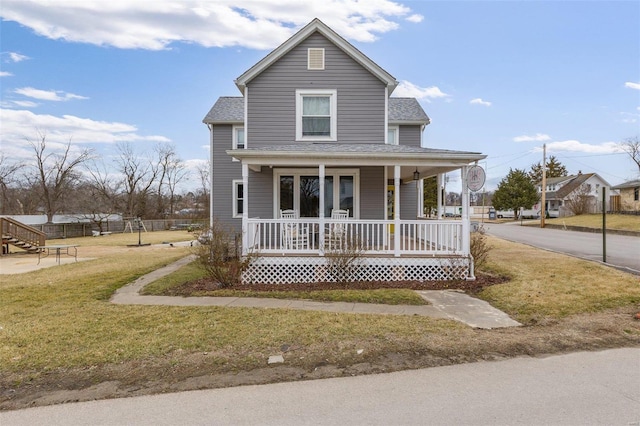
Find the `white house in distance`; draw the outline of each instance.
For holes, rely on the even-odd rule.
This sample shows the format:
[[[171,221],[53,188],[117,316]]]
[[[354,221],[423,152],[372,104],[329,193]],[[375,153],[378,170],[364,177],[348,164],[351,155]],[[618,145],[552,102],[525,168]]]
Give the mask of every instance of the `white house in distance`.
[[[606,206],[606,211],[610,210],[610,196],[617,194],[617,191],[612,191],[611,185],[596,173],[584,173],[580,172],[576,175],[572,175],[561,177],[546,178],[546,210],[550,217],[564,217],[574,215],[571,208],[571,203],[579,197],[585,197],[587,205],[586,213],[598,213],[602,212],[602,191],[605,190]],[[538,193],[542,192],[541,183],[537,185]],[[541,206],[538,202],[534,209],[540,210]]]
[[[211,156],[211,220],[233,228],[242,235],[242,255],[258,254],[241,277],[244,283],[274,283],[332,281],[326,260],[345,247],[345,242],[356,243],[362,251],[352,275],[355,280],[387,281],[473,278],[473,261],[470,251],[469,191],[463,191],[461,219],[455,220],[426,220],[423,213],[422,179],[438,175],[441,183],[445,173],[460,169],[465,189],[468,173],[474,181],[472,166],[487,156],[480,153],[425,147],[422,131],[431,121],[415,98],[390,97],[398,83],[394,77],[316,18],[235,80],[241,96],[219,98],[203,120],[210,130]]]

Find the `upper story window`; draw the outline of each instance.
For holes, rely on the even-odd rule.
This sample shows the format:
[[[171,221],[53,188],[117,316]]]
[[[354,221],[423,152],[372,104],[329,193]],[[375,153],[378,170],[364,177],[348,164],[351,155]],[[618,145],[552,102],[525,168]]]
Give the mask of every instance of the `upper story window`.
[[[387,144],[392,145],[398,145],[399,143],[399,128],[396,126],[388,126],[387,143]]]
[[[635,187],[634,190],[634,201],[639,201],[640,199],[640,187]]]
[[[308,70],[325,70],[325,52],[324,48],[308,48]]]
[[[232,149],[244,149],[245,147],[245,136],[244,127],[242,126],[233,126],[233,144]]]
[[[233,126],[232,135],[232,149],[245,149],[245,134],[243,126]],[[233,158],[233,161],[239,161],[235,158]]]
[[[337,140],[337,92],[334,90],[296,90],[296,140],[325,140],[333,141]]]

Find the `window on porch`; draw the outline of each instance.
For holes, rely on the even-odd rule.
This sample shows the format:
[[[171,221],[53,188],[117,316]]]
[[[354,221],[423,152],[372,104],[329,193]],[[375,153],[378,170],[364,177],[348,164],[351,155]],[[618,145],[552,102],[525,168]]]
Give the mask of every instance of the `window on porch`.
[[[299,211],[301,217],[319,217],[320,203],[320,181],[319,176],[305,172],[277,174],[278,193],[279,199],[277,203],[280,210],[291,209]],[[334,171],[326,174],[325,183],[324,216],[330,218],[332,209],[348,209],[350,217],[355,217],[355,207],[357,207],[357,173],[353,171],[349,173]]]

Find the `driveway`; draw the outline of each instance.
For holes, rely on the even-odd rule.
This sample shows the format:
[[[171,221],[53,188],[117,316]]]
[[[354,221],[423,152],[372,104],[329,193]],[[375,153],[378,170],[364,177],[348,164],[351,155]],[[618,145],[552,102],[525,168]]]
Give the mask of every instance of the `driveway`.
[[[484,227],[488,234],[507,240],[522,243],[541,248],[571,255],[588,260],[603,262],[603,234],[554,229],[531,226],[521,226],[520,222],[493,224],[484,223]],[[635,274],[640,275],[640,237],[610,234],[606,234],[606,264]]]

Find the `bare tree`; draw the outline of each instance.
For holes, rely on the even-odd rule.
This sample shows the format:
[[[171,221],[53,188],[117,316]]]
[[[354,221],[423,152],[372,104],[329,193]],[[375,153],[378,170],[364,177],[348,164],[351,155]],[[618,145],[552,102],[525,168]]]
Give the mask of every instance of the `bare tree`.
[[[126,217],[137,217],[145,215],[149,192],[157,176],[158,171],[158,167],[153,167],[151,162],[147,159],[137,156],[131,144],[125,143],[117,145],[118,156],[115,160],[117,170],[122,176],[121,186],[124,198],[124,213]]]
[[[619,144],[621,149],[628,154],[638,167],[638,171],[640,172],[640,139],[639,135],[634,137],[629,137]]]
[[[167,196],[169,205],[169,215],[173,216],[176,199],[176,188],[178,184],[186,178],[188,173],[183,162],[178,156],[175,150],[175,146],[168,144],[157,145],[155,151],[157,158],[157,192],[156,190],[157,199],[156,210],[159,217],[163,217],[166,211],[164,201]]]
[[[17,179],[17,173],[23,165],[20,163],[10,163],[4,154],[0,154],[0,214],[7,214],[7,209],[9,202],[9,185],[13,184]]]
[[[596,200],[591,194],[591,188],[589,184],[583,184],[575,190],[573,192],[566,201],[566,205],[569,210],[575,215],[580,215],[584,214],[589,213],[591,205]]]
[[[75,156],[71,151],[71,141],[68,142],[62,152],[51,152],[47,150],[46,135],[40,132],[37,141],[28,140],[35,154],[35,175],[28,174],[27,178],[39,191],[40,198],[43,203],[48,223],[52,223],[54,215],[63,208],[65,197],[70,195],[74,187],[81,179],[77,168],[92,157],[92,151],[88,149],[83,149]]]
[[[205,217],[209,217],[210,203],[210,162],[209,158],[206,162],[197,167],[197,171],[201,187],[198,191],[197,203],[201,206],[204,206],[205,213]]]

